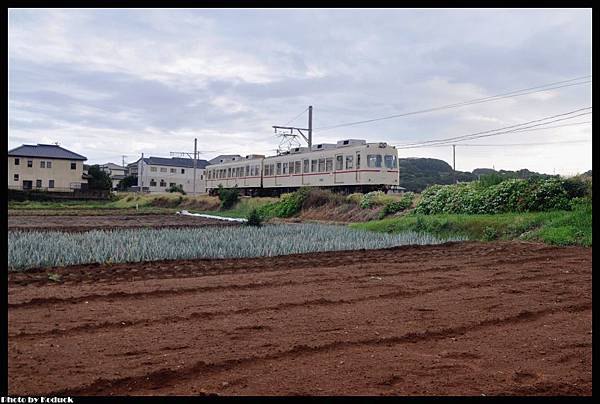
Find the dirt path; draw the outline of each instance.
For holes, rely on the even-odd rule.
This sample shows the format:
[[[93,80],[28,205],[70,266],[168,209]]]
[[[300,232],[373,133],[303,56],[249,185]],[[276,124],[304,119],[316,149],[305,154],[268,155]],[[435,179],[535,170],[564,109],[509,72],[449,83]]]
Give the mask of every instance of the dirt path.
[[[101,229],[150,228],[166,228],[199,227],[221,225],[239,225],[239,223],[225,221],[191,216],[180,216],[173,214],[155,214],[151,215],[79,215],[75,216],[15,215],[8,215],[8,230],[41,230],[64,231],[87,231]]]
[[[404,247],[385,250],[325,253],[245,260],[208,260],[85,266],[57,269],[64,283],[52,284],[44,271],[9,274],[9,394],[15,395],[161,395],[165,394],[276,395],[308,394],[477,395],[521,394],[544,395],[592,395],[592,248],[555,248],[533,243],[499,243],[456,243],[438,246]]]

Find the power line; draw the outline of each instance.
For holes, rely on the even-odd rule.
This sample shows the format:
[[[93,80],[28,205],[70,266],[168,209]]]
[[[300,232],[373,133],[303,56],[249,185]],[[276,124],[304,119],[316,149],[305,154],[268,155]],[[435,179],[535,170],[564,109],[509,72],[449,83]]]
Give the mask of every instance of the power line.
[[[510,146],[531,146],[544,145],[559,144],[582,143],[587,143],[592,141],[590,139],[580,140],[561,141],[551,142],[526,143],[518,143],[496,144],[469,144],[461,143],[456,146],[476,147],[480,147],[479,146],[483,147]],[[446,144],[442,145],[433,145],[425,148],[447,147],[449,145]]]
[[[457,103],[451,104],[399,114],[392,115],[383,117],[364,120],[317,128],[314,130],[319,130],[323,131],[342,127],[351,126],[379,121],[412,115],[441,110],[476,104],[514,97],[541,92],[549,91],[555,89],[590,83],[591,80],[581,82],[566,84],[562,83],[566,83],[591,77],[591,75],[576,78],[518,90],[514,90],[509,92],[481,98],[469,100]],[[557,84],[563,84],[564,85],[557,86]]]
[[[592,112],[588,112],[551,121],[539,123],[539,124],[528,126],[523,126],[530,124],[564,116],[590,109],[593,107],[587,107],[580,109],[535,120],[496,129],[478,132],[472,134],[464,135],[441,139],[395,145],[398,148],[406,148],[421,147],[430,144],[439,144],[457,142],[465,140],[471,140],[475,138],[494,136],[499,134],[508,133],[531,128],[578,117],[579,116],[588,115]],[[494,133],[506,129],[511,129],[513,128],[517,128],[506,132]]]
[[[281,126],[286,126],[297,119],[299,117],[306,112],[309,108],[307,106],[307,108],[303,110],[303,111],[293,118],[283,125]]]

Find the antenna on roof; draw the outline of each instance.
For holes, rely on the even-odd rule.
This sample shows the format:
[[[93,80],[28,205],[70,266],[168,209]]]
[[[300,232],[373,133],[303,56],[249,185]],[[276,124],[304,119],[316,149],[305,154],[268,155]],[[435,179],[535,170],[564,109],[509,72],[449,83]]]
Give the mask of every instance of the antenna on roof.
[[[59,142],[54,142],[55,145],[59,146]]]

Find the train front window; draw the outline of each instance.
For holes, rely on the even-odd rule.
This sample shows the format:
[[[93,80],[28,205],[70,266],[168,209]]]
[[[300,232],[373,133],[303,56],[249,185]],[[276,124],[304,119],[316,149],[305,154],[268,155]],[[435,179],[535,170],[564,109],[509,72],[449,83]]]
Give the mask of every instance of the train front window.
[[[380,155],[367,155],[367,163],[368,167],[382,168],[382,156]]]
[[[342,170],[343,168],[343,157],[342,155],[338,155],[337,157],[336,155],[336,170]]]
[[[391,155],[385,155],[384,159],[385,167],[389,169],[396,168],[396,162],[397,164],[396,157],[397,156]]]

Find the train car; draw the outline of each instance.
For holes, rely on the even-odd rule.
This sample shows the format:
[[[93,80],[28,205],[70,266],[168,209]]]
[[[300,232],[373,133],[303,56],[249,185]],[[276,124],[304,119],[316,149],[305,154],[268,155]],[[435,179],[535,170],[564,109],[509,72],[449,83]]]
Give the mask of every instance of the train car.
[[[368,143],[364,140],[349,139],[340,141],[335,144],[320,144],[313,146],[311,151],[307,148],[296,148],[283,155],[267,157],[263,160],[263,189],[272,189],[277,193],[290,191],[305,186],[311,186],[329,188],[346,192],[367,192],[373,190],[386,190],[399,184],[397,148],[386,143]]]
[[[265,156],[261,155],[250,155],[235,161],[230,161],[207,166],[205,170],[206,186],[208,194],[214,194],[215,190],[221,185],[225,188],[239,188],[243,194],[252,195],[258,190],[262,188],[262,162]]]

